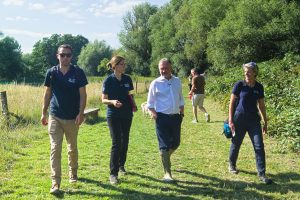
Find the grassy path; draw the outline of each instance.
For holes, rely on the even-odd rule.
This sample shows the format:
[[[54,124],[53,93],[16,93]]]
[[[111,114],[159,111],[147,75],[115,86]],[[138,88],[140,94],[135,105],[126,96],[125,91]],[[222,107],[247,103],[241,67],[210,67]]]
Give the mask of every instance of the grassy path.
[[[275,150],[275,141],[269,138],[265,140],[267,160],[267,173],[276,183],[271,185],[265,185],[259,182],[256,173],[254,154],[249,138],[247,136],[241,148],[238,165],[241,172],[237,175],[229,174],[227,170],[227,160],[230,141],[220,134],[222,130],[222,123],[225,116],[218,104],[207,98],[204,105],[211,115],[211,123],[206,123],[203,116],[198,124],[192,124],[191,102],[186,101],[186,114],[183,124],[181,145],[172,157],[173,175],[177,182],[172,184],[166,184],[161,181],[162,173],[162,168],[158,153],[154,122],[143,117],[140,110],[135,114],[131,132],[127,164],[128,175],[120,176],[121,184],[112,187],[108,181],[110,145],[111,141],[106,123],[102,117],[100,122],[93,125],[84,124],[81,128],[79,136],[79,181],[75,184],[68,184],[66,147],[64,143],[63,159],[62,194],[56,197],[49,194],[50,185],[49,152],[49,140],[45,128],[39,128],[33,130],[44,136],[40,139],[31,143],[15,160],[13,168],[5,173],[0,173],[0,199],[53,199],[57,198],[66,199],[141,199],[145,200],[152,199],[275,199],[300,199],[300,159],[298,154],[278,154]],[[145,96],[141,96],[136,100],[140,103],[145,100]],[[101,116],[104,116],[104,111],[101,111]]]

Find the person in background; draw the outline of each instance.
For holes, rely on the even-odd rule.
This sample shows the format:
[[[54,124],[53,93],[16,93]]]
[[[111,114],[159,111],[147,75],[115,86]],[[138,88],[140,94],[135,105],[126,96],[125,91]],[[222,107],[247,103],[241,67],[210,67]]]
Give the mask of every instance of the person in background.
[[[229,172],[236,174],[239,172],[236,165],[240,148],[247,131],[249,135],[254,148],[255,155],[256,161],[256,165],[259,179],[266,184],[272,183],[272,180],[266,176],[266,169],[265,152],[263,140],[263,134],[267,134],[267,118],[265,105],[264,98],[264,88],[262,84],[256,81],[256,78],[258,74],[258,67],[256,63],[252,62],[243,65],[244,75],[244,80],[241,80],[235,83],[232,92],[230,100],[229,109],[229,125],[233,133],[233,137],[232,137],[229,155]],[[234,113],[234,109],[237,99],[239,100]],[[261,126],[261,117],[263,120],[263,129]]]
[[[184,99],[182,93],[182,85],[180,79],[172,75],[172,68],[170,60],[166,58],[164,58],[159,61],[159,71],[161,76],[152,81],[150,85],[148,95],[147,102],[147,106],[151,113],[152,118],[156,121],[156,132],[158,140],[160,153],[163,166],[164,170],[164,174],[163,181],[174,181],[171,172],[171,164],[170,157],[179,146],[180,142],[181,124],[183,119],[184,113]]]
[[[68,149],[69,180],[70,184],[78,180],[77,172],[78,168],[78,156],[77,139],[79,127],[84,120],[84,108],[85,110],[87,96],[86,91],[87,79],[82,69],[71,64],[72,52],[71,46],[67,44],[64,44],[59,46],[57,52],[57,59],[59,60],[59,64],[47,70],[45,81],[44,83],[45,89],[43,100],[43,104],[41,122],[44,126],[48,124],[48,130],[50,139],[51,149],[50,159],[51,171],[52,186],[49,193],[56,194],[60,192],[61,174],[61,158],[63,138],[65,133]],[[49,121],[47,111],[50,104]]]
[[[132,122],[133,115],[133,111],[136,110],[136,105],[134,101],[132,93],[134,89],[132,80],[129,76],[124,74],[125,72],[125,59],[120,56],[114,56],[107,65],[113,70],[113,73],[106,78],[103,83],[102,94],[102,103],[107,104],[107,121],[110,133],[112,139],[112,143],[110,159],[110,174],[109,179],[111,184],[116,184],[119,182],[118,177],[118,173],[126,174],[125,165],[127,154],[129,139],[129,135]]]
[[[194,68],[194,69],[191,70],[191,74],[193,75],[192,84],[191,91],[190,89],[189,95],[191,95],[192,96],[191,101],[192,99],[192,104],[193,108],[194,120],[193,119],[192,123],[198,123],[197,111],[197,107],[199,107],[200,110],[205,113],[206,122],[209,122],[210,120],[210,116],[207,112],[203,105],[205,94],[205,77],[199,73],[199,69]]]

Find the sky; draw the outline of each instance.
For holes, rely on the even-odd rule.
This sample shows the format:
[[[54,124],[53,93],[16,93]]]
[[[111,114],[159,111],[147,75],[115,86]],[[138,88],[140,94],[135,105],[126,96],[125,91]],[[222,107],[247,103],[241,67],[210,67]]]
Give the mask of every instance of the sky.
[[[22,53],[30,53],[35,43],[45,37],[49,37],[53,34],[64,34],[81,35],[86,38],[91,42],[95,40],[103,40],[113,48],[119,48],[121,45],[118,39],[118,33],[123,29],[123,23],[122,19],[127,12],[132,10],[133,6],[147,2],[160,8],[171,0],[0,0],[0,31],[6,36],[13,37],[21,46]]]

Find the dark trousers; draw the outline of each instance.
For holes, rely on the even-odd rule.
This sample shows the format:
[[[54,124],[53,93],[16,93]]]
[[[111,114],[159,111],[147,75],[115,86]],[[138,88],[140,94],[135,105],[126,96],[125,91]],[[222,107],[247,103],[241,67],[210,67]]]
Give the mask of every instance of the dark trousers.
[[[230,147],[230,151],[229,160],[232,165],[235,166],[237,161],[240,148],[241,145],[245,136],[246,132],[248,132],[250,138],[254,149],[256,161],[256,165],[258,173],[258,175],[264,175],[266,170],[265,153],[261,126],[260,122],[260,118],[258,114],[241,113],[241,112],[236,111],[234,117],[235,132],[235,136],[231,139],[232,143]]]
[[[162,150],[167,150],[172,149],[174,150],[178,148],[180,144],[180,134],[181,130],[182,116],[178,114],[170,115],[165,114],[161,113],[157,113],[156,126],[156,132],[159,144],[159,149]]]
[[[112,142],[110,160],[110,173],[111,175],[115,175],[117,176],[119,171],[119,167],[124,166],[126,161],[128,147],[129,139],[129,134],[132,121],[132,117],[130,118],[107,118],[108,126],[110,131]]]

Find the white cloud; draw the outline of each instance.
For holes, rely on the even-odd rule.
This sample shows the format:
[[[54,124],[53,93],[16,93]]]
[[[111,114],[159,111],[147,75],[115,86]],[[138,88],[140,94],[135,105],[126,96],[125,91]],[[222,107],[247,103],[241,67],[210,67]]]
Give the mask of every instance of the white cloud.
[[[2,30],[5,35],[17,35],[29,37],[36,38],[48,37],[52,35],[49,33],[36,32],[24,30],[16,29],[4,29]]]
[[[39,3],[30,3],[29,5],[29,9],[32,10],[38,10],[39,11],[40,10],[44,10],[45,8],[45,6],[43,4]]]
[[[28,19],[28,18],[20,16],[16,16],[12,17],[6,17],[5,20],[10,21],[27,21]]]
[[[2,4],[7,6],[8,5],[19,6],[23,6],[25,2],[24,0],[4,0],[2,3]]]
[[[102,16],[106,15],[111,16],[119,15],[120,16],[124,14],[126,12],[131,10],[133,6],[137,5],[144,2],[144,1],[135,0],[123,1],[119,3],[115,1],[108,1],[104,0],[106,1],[100,1],[100,3],[98,4],[92,4],[88,10],[96,16]]]

